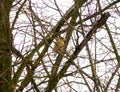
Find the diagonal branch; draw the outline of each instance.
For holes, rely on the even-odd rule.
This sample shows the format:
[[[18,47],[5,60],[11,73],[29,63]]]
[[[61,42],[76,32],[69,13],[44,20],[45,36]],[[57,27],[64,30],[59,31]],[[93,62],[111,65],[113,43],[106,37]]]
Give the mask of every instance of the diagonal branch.
[[[71,58],[66,62],[61,70],[57,75],[57,76],[56,80],[57,79],[60,78],[58,79],[62,78],[69,67],[72,63],[73,61],[77,56],[83,48],[85,45],[86,47],[87,42],[91,39],[92,35],[96,33],[96,31],[100,26],[105,25],[106,22],[110,15],[108,11],[107,13],[104,13],[101,17],[95,24],[88,34],[86,36],[81,43],[81,45],[80,43],[77,47],[76,45],[76,48],[72,55],[71,54]]]

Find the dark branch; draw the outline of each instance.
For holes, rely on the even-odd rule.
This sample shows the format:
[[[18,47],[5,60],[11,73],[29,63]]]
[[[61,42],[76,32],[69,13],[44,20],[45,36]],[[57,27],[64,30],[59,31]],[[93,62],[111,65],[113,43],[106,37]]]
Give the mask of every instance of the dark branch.
[[[93,27],[86,36],[85,39],[84,38],[80,45],[76,46],[76,49],[74,53],[75,56],[79,53],[86,44],[91,38],[93,34],[95,34],[97,29],[106,24],[107,19],[109,18],[110,14],[111,13],[108,12],[104,13],[101,17],[95,24]]]
[[[68,61],[66,62],[61,70],[57,75],[58,78],[56,79],[60,78],[59,79],[63,77],[69,67],[73,62],[73,61],[77,56],[81,50],[82,50],[85,45],[86,47],[87,42],[91,39],[92,35],[96,33],[96,31],[99,27],[100,26],[105,25],[105,24],[107,20],[110,15],[108,12],[106,13],[104,13],[101,18],[97,21],[93,27],[83,40],[81,43],[82,44],[77,45],[75,50]]]

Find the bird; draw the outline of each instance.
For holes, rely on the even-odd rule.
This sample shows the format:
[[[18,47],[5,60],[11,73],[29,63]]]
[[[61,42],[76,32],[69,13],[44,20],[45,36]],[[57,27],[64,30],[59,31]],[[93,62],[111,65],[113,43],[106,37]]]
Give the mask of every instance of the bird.
[[[53,51],[56,53],[60,54],[64,54],[66,52],[64,51],[65,45],[65,41],[63,37],[59,37],[56,41],[54,45]]]
[[[100,28],[104,25],[105,25],[108,18],[109,18],[110,14],[111,13],[107,12],[106,13],[105,12],[97,22],[97,27]]]

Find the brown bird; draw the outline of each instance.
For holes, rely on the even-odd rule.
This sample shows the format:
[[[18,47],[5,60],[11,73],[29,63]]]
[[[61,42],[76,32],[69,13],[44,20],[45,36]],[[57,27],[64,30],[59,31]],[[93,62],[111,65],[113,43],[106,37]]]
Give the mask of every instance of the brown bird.
[[[56,41],[54,46],[53,51],[60,54],[60,53],[64,53],[65,52],[64,49],[65,46],[65,42],[63,37],[59,37]]]

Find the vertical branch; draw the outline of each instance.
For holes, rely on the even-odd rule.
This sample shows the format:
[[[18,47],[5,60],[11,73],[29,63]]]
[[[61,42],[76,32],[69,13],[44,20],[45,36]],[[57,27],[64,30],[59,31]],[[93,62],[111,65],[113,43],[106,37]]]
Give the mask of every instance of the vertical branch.
[[[100,91],[97,79],[96,73],[96,69],[94,63],[93,65],[94,60],[93,62],[91,54],[90,52],[91,52],[87,43],[87,40],[85,40],[86,46],[87,51],[89,59],[89,60],[91,67],[91,71],[92,69],[91,73],[92,71],[93,80],[95,84],[95,86],[98,92],[100,92]],[[82,20],[81,16],[80,15],[82,14],[79,14],[80,23],[82,31],[82,32],[84,39],[86,39],[86,37],[84,31]]]
[[[105,86],[104,92],[106,92],[111,82],[119,68],[120,62],[120,60],[118,52],[113,39],[109,28],[106,23],[107,34],[108,33],[112,47],[114,51],[114,53],[116,57],[118,64],[117,64],[115,72],[114,72],[108,82],[106,88]],[[116,88],[116,90],[117,90],[117,89]]]
[[[118,64],[120,64],[120,60],[118,52],[113,39],[109,28],[106,24],[106,29],[109,36],[112,47],[114,51],[114,53],[116,57]]]
[[[107,20],[110,15],[110,13],[108,16],[108,12],[106,13],[102,14],[104,15],[100,18],[101,19],[97,21],[97,22],[86,36],[79,45],[78,45],[73,53],[68,61],[66,61],[66,62],[60,71],[57,75],[57,78],[55,79],[59,78],[59,79],[63,77],[63,76],[66,72],[69,67],[73,62],[74,60],[82,49],[83,49],[84,45],[85,47],[88,41],[89,41],[93,34],[95,34],[97,29],[101,26],[105,24]]]

